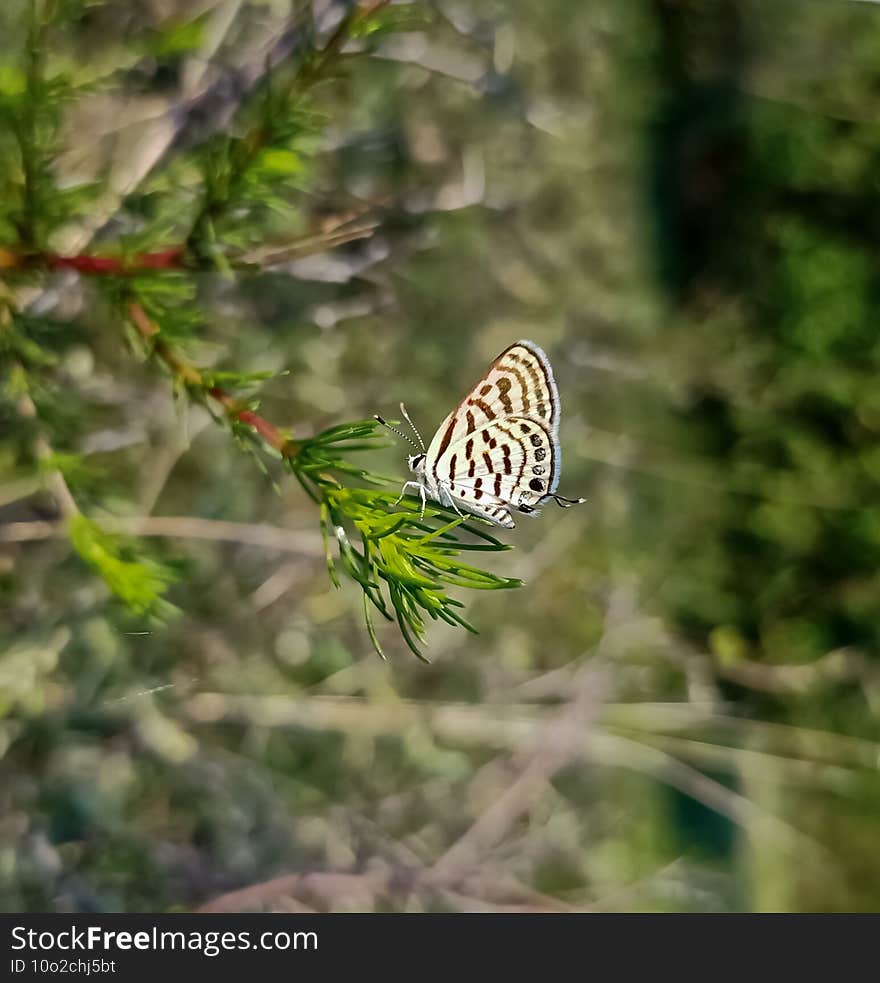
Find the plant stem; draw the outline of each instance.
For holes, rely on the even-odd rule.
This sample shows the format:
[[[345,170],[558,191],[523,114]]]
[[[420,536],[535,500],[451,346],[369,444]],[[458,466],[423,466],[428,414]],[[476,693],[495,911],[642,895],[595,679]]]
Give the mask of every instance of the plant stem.
[[[201,372],[176,349],[159,336],[161,328],[149,315],[139,301],[130,300],[126,308],[129,319],[142,338],[150,342],[153,350],[171,372],[174,377],[189,386],[203,391],[222,406],[228,419],[250,426],[270,446],[286,458],[290,459],[296,456],[300,447],[299,443],[289,438],[278,428],[252,410],[221,387],[209,384]]]
[[[37,106],[40,100],[40,89],[42,69],[41,54],[41,30],[37,0],[31,0],[29,7],[29,21],[26,45],[26,96],[20,123],[16,128],[16,135],[19,145],[23,178],[23,213],[19,231],[22,243],[27,251],[37,247],[37,216],[38,212],[37,197]]]
[[[201,244],[209,228],[235,201],[242,182],[262,151],[272,140],[271,119],[264,119],[252,127],[235,146],[240,152],[232,159],[222,198],[217,198],[209,191],[196,215],[186,240],[186,249],[191,254],[199,258]],[[325,45],[316,55],[303,57],[283,96],[288,104],[295,104],[308,88],[317,82],[340,53],[354,26],[361,21],[373,16],[390,2],[390,0],[377,0],[365,7],[356,7],[343,18]],[[265,85],[270,86],[270,76],[266,76]]]

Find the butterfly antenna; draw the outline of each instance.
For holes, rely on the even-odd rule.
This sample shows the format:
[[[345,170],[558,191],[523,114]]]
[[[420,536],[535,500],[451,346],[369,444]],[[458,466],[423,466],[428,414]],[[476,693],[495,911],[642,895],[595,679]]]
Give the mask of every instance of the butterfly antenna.
[[[402,413],[414,432],[418,440],[420,447],[423,452],[427,452],[424,443],[418,430],[412,421],[408,414],[404,404],[401,401],[400,408]]]
[[[417,449],[420,449],[416,443],[412,440],[410,436],[396,427],[390,424],[377,414],[373,416],[380,424],[400,437]]]

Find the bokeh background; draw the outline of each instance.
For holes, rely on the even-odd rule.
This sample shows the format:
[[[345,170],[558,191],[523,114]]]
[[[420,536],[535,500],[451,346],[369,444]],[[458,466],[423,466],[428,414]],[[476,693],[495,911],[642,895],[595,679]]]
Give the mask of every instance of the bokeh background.
[[[313,94],[322,123],[285,217],[306,231],[353,202],[369,202],[375,224],[362,239],[253,273],[206,272],[197,278],[206,327],[188,349],[197,364],[238,371],[288,371],[263,383],[261,413],[299,436],[406,405],[423,432],[431,432],[491,358],[516,338],[532,338],[550,354],[562,396],[563,491],[589,503],[517,524],[511,550],[483,561],[496,573],[525,580],[521,590],[458,593],[481,635],[431,625],[426,666],[412,656],[391,625],[378,625],[387,663],[369,645],[357,585],[329,583],[314,505],[271,458],[264,469],[137,352],[98,287],[69,271],[13,287],[42,326],[39,343],[57,357],[41,371],[36,408],[82,510],[123,524],[179,572],[168,596],[180,612],[162,622],[128,612],[60,534],[54,498],[22,437],[24,423],[4,402],[0,469],[0,907],[16,911],[313,910],[753,910],[836,911],[880,909],[880,502],[880,350],[875,309],[880,299],[880,4],[839,0],[440,0],[422,5],[427,18],[344,65]],[[158,201],[180,208],[181,105],[216,84],[221,106],[306,5],[253,0],[80,3],[51,37],[45,58],[83,86],[65,109],[53,172],[61,188],[93,187],[88,206],[45,232],[51,248],[72,253],[130,228],[133,215],[174,225]],[[27,3],[3,4],[0,90],[15,92],[27,39]],[[404,478],[406,447],[398,443],[363,462]],[[15,155],[3,137],[4,181],[15,184]],[[332,3],[312,8],[331,23]]]

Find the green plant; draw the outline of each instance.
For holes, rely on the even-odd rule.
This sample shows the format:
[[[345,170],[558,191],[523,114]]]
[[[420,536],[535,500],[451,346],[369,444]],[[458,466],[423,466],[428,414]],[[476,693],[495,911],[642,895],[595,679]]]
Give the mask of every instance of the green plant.
[[[98,250],[62,254],[50,248],[60,227],[83,219],[103,189],[90,183],[64,190],[57,163],[67,107],[95,86],[49,60],[46,52],[73,36],[89,5],[29,2],[23,68],[11,67],[0,79],[0,113],[11,133],[0,157],[5,194],[0,219],[6,241],[0,253],[5,285],[0,346],[7,370],[6,402],[18,421],[17,463],[46,474],[74,550],[138,616],[166,618],[173,610],[164,596],[177,574],[171,567],[84,514],[76,494],[83,484],[82,461],[73,453],[55,450],[66,426],[55,348],[65,326],[49,317],[35,317],[24,300],[53,273],[72,270],[97,284],[89,302],[104,304],[127,329],[131,352],[170,375],[179,398],[204,405],[265,468],[272,458],[297,479],[319,510],[330,575],[339,586],[338,569],[362,588],[367,629],[377,652],[382,652],[371,618],[372,610],[397,623],[408,646],[420,657],[426,617],[473,630],[447,588],[498,589],[520,584],[460,561],[463,551],[495,551],[506,548],[484,530],[434,505],[422,512],[396,507],[392,494],[375,490],[391,481],[350,462],[349,455],[375,449],[383,443],[374,420],[344,424],[299,441],[261,416],[254,388],[274,374],[201,369],[188,350],[211,335],[199,285],[200,275],[213,273],[232,283],[287,259],[322,251],[370,235],[377,222],[362,205],[313,232],[303,217],[303,198],[322,194],[309,178],[313,148],[330,121],[318,111],[315,98],[320,86],[338,78],[348,58],[368,55],[382,38],[425,19],[421,5],[392,5],[386,0],[341,5],[339,22],[322,36],[306,3],[291,18],[291,48],[269,56],[235,106],[196,124],[188,117],[144,179],[118,201],[103,225],[121,230]],[[195,21],[175,25],[149,43],[151,54],[172,58],[199,44],[201,25]],[[339,563],[331,557],[330,540],[336,541]]]

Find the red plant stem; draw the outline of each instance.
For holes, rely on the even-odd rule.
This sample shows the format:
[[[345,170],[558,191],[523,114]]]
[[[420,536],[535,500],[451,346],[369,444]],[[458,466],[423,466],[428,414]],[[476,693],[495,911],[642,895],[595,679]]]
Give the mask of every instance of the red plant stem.
[[[208,385],[202,373],[161,337],[159,325],[151,318],[140,302],[133,300],[127,304],[128,317],[142,338],[151,342],[154,351],[176,378],[193,387],[202,389],[212,398],[222,405],[228,418],[249,426],[286,459],[295,457],[299,450],[299,444],[285,436],[282,431],[256,413],[221,387]],[[82,272],[119,272],[118,265],[111,270],[109,264],[120,262],[109,258],[87,257],[55,257],[65,265],[78,269]],[[140,256],[141,268],[162,268],[160,264],[166,263],[165,269],[182,253],[181,248]],[[11,255],[0,248],[0,268],[12,266],[8,261]]]
[[[69,255],[33,251],[19,252],[0,246],[0,269],[36,269],[54,271],[70,269],[83,275],[106,276],[125,276],[153,270],[176,270],[185,269],[188,245],[184,242],[158,251],[127,256],[79,254]],[[363,0],[348,17],[343,19],[305,75],[311,81],[315,81],[344,46],[354,25],[372,17],[389,4],[390,0]],[[247,135],[248,153],[251,157],[262,148],[266,135],[261,127],[256,127]]]
[[[85,274],[104,274],[117,275],[152,270],[181,269],[184,252],[183,246],[173,246],[160,251],[127,257],[93,256],[88,255],[66,256],[48,254],[45,260],[49,270],[72,269]]]
[[[299,450],[299,444],[285,436],[281,430],[250,409],[242,402],[220,387],[207,385],[205,378],[197,368],[187,361],[171,346],[159,336],[160,328],[138,301],[130,301],[127,306],[127,313],[133,325],[144,339],[151,341],[155,353],[166,365],[174,376],[188,385],[202,389],[223,407],[228,418],[249,426],[262,437],[265,442],[286,458],[294,458]]]
[[[159,251],[131,256],[104,256],[83,254],[68,256],[51,253],[31,253],[23,254],[0,248],[0,268],[11,269],[42,269],[52,271],[71,269],[85,275],[105,275],[118,276],[153,270],[171,270],[184,268],[184,246],[176,245]]]
[[[71,269],[85,275],[112,275],[116,276],[136,273],[149,270],[179,269],[183,267],[184,248],[180,246],[173,246],[160,251],[127,257],[80,254],[68,256],[51,253],[39,253],[19,254],[0,248],[0,268],[43,269],[53,271]]]
[[[250,426],[273,448],[286,457],[294,456],[298,448],[295,442],[290,440],[276,427],[254,412],[248,409],[224,390],[218,387],[209,387],[206,393],[222,405],[230,418]]]

